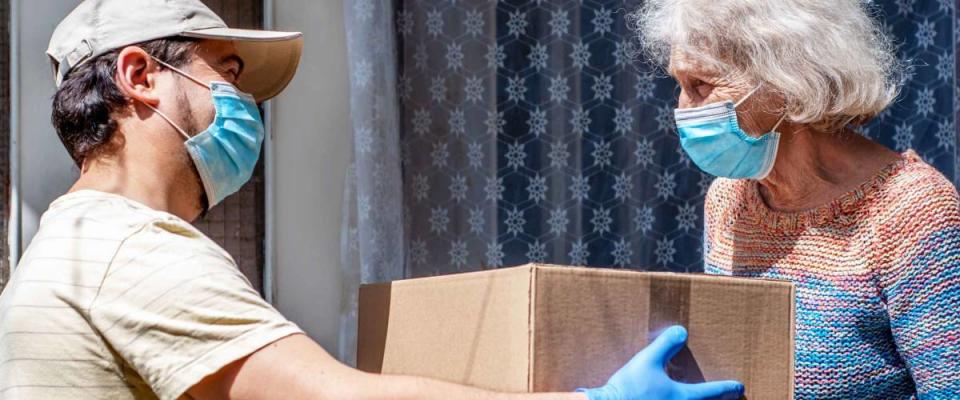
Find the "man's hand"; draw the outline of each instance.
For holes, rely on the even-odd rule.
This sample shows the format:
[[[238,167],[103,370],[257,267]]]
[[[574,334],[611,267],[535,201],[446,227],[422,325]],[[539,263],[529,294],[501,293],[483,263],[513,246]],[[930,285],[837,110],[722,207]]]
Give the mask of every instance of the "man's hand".
[[[734,381],[726,381],[697,384],[686,384],[673,381],[666,373],[665,368],[667,364],[683,347],[687,338],[687,332],[683,327],[675,326],[668,329],[659,336],[646,348],[637,354],[623,367],[611,377],[607,384],[599,388],[580,390],[586,392],[590,400],[639,400],[655,399],[660,400],[715,399],[739,399],[743,394],[744,388],[741,383]]]

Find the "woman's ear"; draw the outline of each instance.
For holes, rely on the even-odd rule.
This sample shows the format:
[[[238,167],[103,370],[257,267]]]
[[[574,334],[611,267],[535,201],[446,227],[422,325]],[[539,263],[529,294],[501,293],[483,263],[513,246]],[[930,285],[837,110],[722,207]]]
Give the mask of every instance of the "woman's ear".
[[[154,107],[158,105],[160,99],[155,82],[156,74],[161,71],[158,65],[145,50],[137,46],[127,46],[121,50],[117,57],[117,66],[116,83],[125,96],[131,99]]]

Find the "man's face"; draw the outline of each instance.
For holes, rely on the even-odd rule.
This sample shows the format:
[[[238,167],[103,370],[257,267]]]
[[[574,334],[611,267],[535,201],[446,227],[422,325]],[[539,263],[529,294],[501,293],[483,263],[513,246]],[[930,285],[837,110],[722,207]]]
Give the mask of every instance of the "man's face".
[[[173,76],[174,92],[178,118],[173,117],[189,136],[193,136],[205,130],[214,120],[215,112],[208,84],[213,81],[222,81],[237,85],[243,69],[243,62],[238,55],[232,42],[208,40],[201,42],[196,55],[191,62],[180,69],[206,85],[204,86],[174,71],[167,70]]]
[[[200,42],[196,54],[188,64],[177,68],[204,84],[203,85],[170,69],[166,69],[156,78],[161,98],[161,105],[165,102],[170,106],[162,107],[170,118],[188,135],[192,137],[206,130],[214,121],[216,113],[209,87],[209,82],[222,81],[237,85],[243,70],[243,62],[238,55],[232,42],[207,40]],[[189,172],[182,174],[180,179],[190,181],[194,187],[199,188],[199,204],[205,212],[206,202],[200,179],[183,143],[186,139],[179,134],[167,135],[156,145],[164,147],[161,153],[174,157],[170,164],[179,165],[179,169]]]

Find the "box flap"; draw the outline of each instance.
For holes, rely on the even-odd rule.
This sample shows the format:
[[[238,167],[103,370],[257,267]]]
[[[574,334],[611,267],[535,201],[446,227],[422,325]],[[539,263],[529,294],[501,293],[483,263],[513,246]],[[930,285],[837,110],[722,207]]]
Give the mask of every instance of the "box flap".
[[[527,391],[530,378],[530,297],[533,267],[528,266],[472,273],[396,281],[391,284],[361,286],[359,317],[358,368],[370,372],[397,373],[429,377],[491,389],[520,392]]]

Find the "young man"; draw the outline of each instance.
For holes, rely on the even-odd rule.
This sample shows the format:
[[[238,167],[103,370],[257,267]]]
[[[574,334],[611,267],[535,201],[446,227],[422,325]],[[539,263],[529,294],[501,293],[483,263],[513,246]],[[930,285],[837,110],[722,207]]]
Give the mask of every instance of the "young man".
[[[686,385],[669,380],[663,365],[683,346],[686,336],[682,328],[671,328],[612,377],[607,385],[577,393],[531,394],[496,393],[423,378],[367,374],[342,365],[256,294],[228,254],[188,223],[235,191],[249,178],[259,155],[264,132],[256,102],[275,96],[287,85],[296,70],[302,42],[299,33],[233,30],[197,0],[86,0],[59,24],[47,50],[55,66],[58,89],[54,99],[53,124],[82,174],[68,193],[52,203],[9,284],[0,297],[0,398],[7,399],[447,399],[588,399],[596,400],[738,398],[744,389],[736,381]]]

